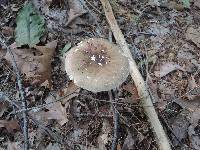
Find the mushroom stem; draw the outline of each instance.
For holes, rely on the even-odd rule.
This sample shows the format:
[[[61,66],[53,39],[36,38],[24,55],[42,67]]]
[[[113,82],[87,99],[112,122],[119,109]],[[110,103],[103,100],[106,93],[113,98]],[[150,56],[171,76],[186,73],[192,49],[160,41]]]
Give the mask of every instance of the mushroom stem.
[[[142,98],[142,103],[147,116],[148,116],[149,120],[154,131],[157,139],[158,140],[157,142],[161,150],[171,150],[171,148],[168,139],[160,122],[157,115],[147,88],[144,81],[142,76],[137,67],[137,65],[133,58],[132,57],[130,50],[120,29],[117,23],[113,13],[112,8],[108,0],[100,0],[103,6],[107,20],[109,24],[115,38],[117,42],[121,48],[125,56],[126,55],[128,57],[130,66],[130,70],[132,78],[133,79],[138,91],[139,96]],[[149,106],[147,107],[144,106]]]
[[[119,121],[119,114],[116,108],[116,103],[112,103],[115,101],[115,97],[118,95],[114,92],[116,91],[110,90],[112,91],[108,91],[109,98],[111,103],[111,107],[113,114],[113,115],[114,131],[112,145],[111,150],[115,150],[116,148],[118,137]],[[113,92],[115,96],[113,98]]]

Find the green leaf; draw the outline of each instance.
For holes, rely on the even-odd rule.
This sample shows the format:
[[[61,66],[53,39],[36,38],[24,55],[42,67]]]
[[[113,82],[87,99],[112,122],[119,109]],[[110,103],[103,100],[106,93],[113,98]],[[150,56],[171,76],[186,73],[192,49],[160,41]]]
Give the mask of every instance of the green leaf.
[[[63,57],[64,53],[66,53],[71,47],[71,43],[67,43],[64,47],[64,48],[60,50],[60,53]]]
[[[184,8],[185,7],[186,8],[190,8],[190,0],[182,0]]]
[[[35,9],[31,3],[27,3],[21,10],[18,15],[17,18],[17,26],[15,30],[15,37],[17,45],[18,46],[26,45],[26,44],[30,46],[31,47],[40,42],[40,38],[43,34],[45,30],[44,28],[44,24],[45,22],[43,17],[37,14]]]

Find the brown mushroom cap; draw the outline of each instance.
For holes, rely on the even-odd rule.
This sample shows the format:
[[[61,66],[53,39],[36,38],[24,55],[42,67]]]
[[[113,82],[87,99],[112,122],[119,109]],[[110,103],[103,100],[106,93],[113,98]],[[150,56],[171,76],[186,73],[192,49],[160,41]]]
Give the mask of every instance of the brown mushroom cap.
[[[70,77],[70,79],[73,79],[75,84],[84,89],[95,92],[106,91],[113,89],[117,87],[124,82],[129,74],[129,64],[127,58],[121,54],[119,47],[111,43],[107,40],[100,38],[92,38],[81,42],[76,46],[70,49],[70,51],[66,53],[65,64],[65,68],[67,73]]]

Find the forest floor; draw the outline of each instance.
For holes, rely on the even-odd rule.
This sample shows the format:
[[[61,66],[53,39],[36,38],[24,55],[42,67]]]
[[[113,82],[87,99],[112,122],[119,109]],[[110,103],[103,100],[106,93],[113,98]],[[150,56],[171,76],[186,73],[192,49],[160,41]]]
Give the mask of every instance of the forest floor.
[[[65,72],[63,60],[63,54],[82,40],[90,38],[99,37],[107,39],[111,38],[115,41],[107,21],[100,0],[32,0],[36,13],[44,18],[44,26],[41,30],[42,34],[36,47],[31,48],[25,44],[17,46],[16,42],[25,40],[15,36],[24,26],[18,26],[20,19],[16,19],[27,2],[23,0],[0,0],[0,104],[0,150],[23,150],[24,139],[23,130],[23,104],[21,94],[23,90],[27,104],[29,147],[35,150],[80,150],[84,149],[93,150],[110,150],[112,146],[114,127],[112,104],[109,98],[108,92],[93,93],[78,87],[71,81]],[[153,103],[173,149],[200,150],[200,77],[200,0],[110,0],[117,22],[125,37],[133,56],[153,98]],[[152,129],[142,106],[133,80],[129,76],[126,81],[119,87],[117,92],[118,98],[115,103],[116,110],[119,114],[117,150],[153,150],[159,149]],[[9,55],[8,48],[14,53],[22,81],[23,89],[19,89],[18,78]]]

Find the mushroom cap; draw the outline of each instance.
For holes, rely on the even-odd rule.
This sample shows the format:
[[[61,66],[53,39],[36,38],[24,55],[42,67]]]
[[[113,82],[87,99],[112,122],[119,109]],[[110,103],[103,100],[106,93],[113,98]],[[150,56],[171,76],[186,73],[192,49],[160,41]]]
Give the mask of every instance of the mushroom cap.
[[[76,46],[72,48],[66,53],[65,58],[65,68],[67,73],[71,79],[73,79],[75,84],[84,89],[94,92],[107,91],[115,88],[122,84],[126,79],[129,74],[129,63],[127,58],[121,52],[119,47],[115,44],[111,43],[107,40],[100,38],[91,38],[81,42]]]

